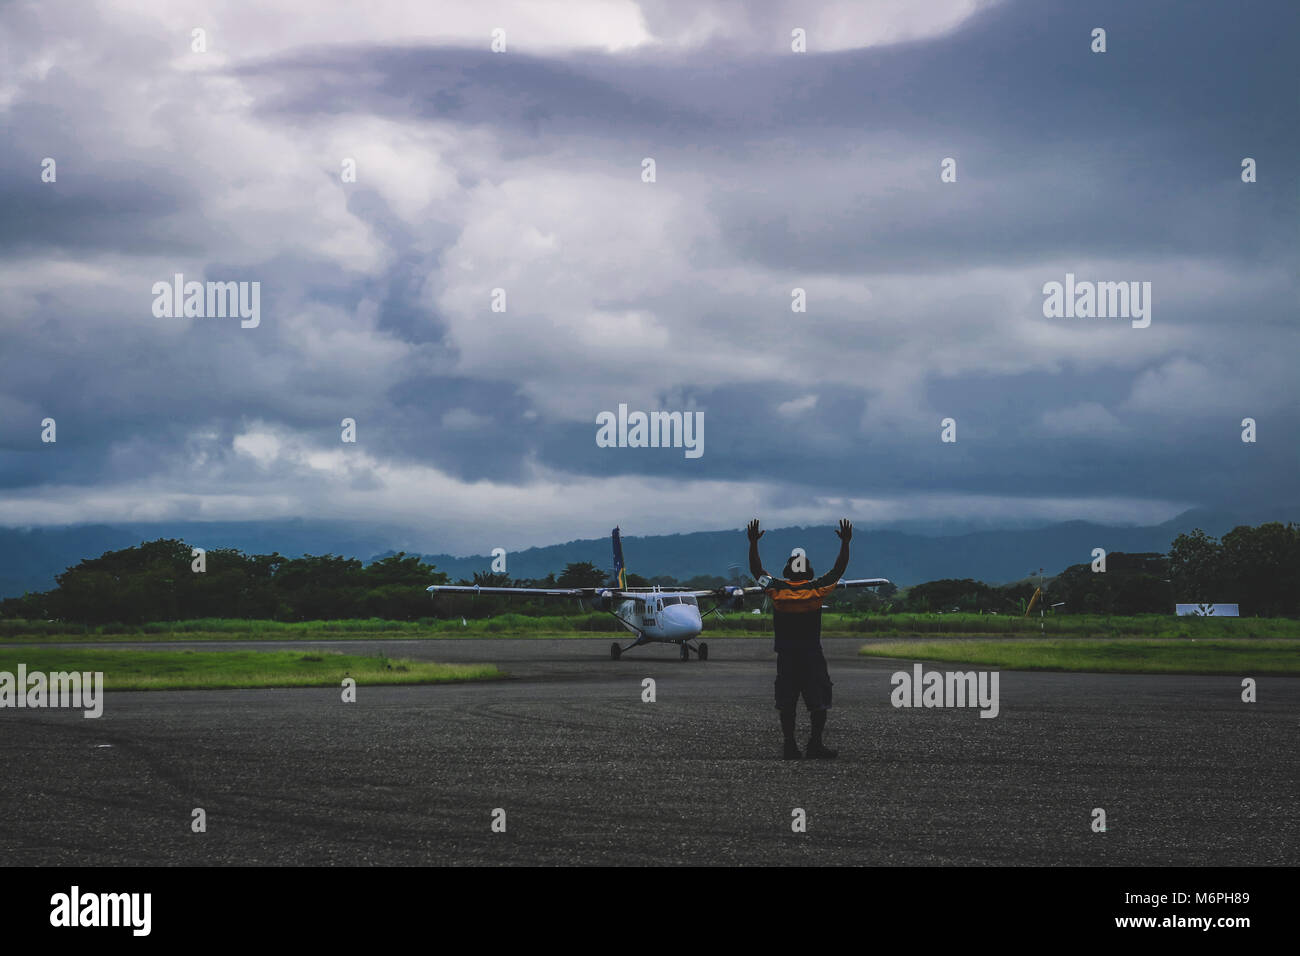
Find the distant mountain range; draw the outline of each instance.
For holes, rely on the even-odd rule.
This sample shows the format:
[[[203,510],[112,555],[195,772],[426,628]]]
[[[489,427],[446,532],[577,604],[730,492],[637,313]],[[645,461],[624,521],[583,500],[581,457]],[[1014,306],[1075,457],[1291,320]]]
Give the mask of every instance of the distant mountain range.
[[[848,574],[859,577],[886,576],[901,587],[944,578],[971,578],[995,585],[1022,579],[1041,568],[1050,576],[1073,564],[1091,562],[1093,548],[1127,552],[1166,552],[1175,536],[1199,527],[1215,537],[1241,524],[1258,524],[1281,518],[1246,517],[1195,509],[1159,525],[1136,527],[1108,526],[1079,520],[1026,529],[977,531],[951,535],[933,536],[887,529],[855,529]],[[747,574],[747,541],[743,530],[623,538],[628,570],[649,577],[665,573],[681,579],[703,574],[729,577],[728,565],[737,565]],[[509,553],[506,572],[513,577],[534,578],[562,569],[567,562],[590,561],[598,567],[610,568],[612,557],[609,539],[587,539]],[[839,549],[833,525],[771,529],[761,538],[760,549],[767,571],[778,573],[794,547],[803,547],[816,571],[829,570]],[[460,557],[431,553],[424,558],[455,579],[490,570],[491,556]]]
[[[1165,552],[1176,535],[1199,527],[1216,537],[1238,525],[1300,519],[1300,506],[1281,515],[1261,515],[1192,510],[1153,527],[1112,526],[1076,521],[1033,527],[940,534],[941,526],[925,526],[929,533],[893,528],[858,528],[855,532],[849,574],[856,576],[886,576],[902,587],[940,578],[972,578],[995,584],[1021,579],[1042,566],[1050,576],[1070,565],[1091,561],[1092,548],[1130,552]],[[207,548],[234,547],[249,553],[339,554],[368,561],[393,552],[394,542],[407,539],[410,532],[344,522],[279,520],[258,522],[195,522],[74,526],[30,529],[0,528],[0,598],[53,588],[55,575],[83,559],[157,538],[178,538]],[[665,574],[681,579],[702,575],[730,576],[729,565],[747,571],[747,546],[743,529],[643,537],[624,536],[628,570],[649,577]],[[613,565],[608,538],[578,540],[508,553],[507,573],[514,578],[540,578],[573,562],[588,561],[604,569]],[[777,573],[794,546],[804,547],[815,570],[829,569],[839,547],[831,525],[770,529],[761,542],[767,570]],[[457,580],[491,568],[490,555],[458,556],[431,552],[422,557]]]

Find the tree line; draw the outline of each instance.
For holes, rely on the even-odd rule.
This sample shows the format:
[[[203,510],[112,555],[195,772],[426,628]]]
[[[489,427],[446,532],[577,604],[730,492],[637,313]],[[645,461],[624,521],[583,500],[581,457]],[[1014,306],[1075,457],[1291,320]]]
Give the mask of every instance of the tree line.
[[[161,539],[87,559],[57,576],[55,589],[0,601],[0,616],[94,624],[114,623],[131,624],[206,618],[268,619],[286,621],[379,617],[406,621],[429,615],[428,584],[446,583],[446,576],[416,557],[399,553],[365,565],[361,560],[331,555],[289,558],[279,554],[249,555],[235,549],[212,549],[203,554],[203,571],[196,571],[191,546],[176,539]]]
[[[416,555],[392,554],[368,563],[335,555],[312,556],[250,555],[235,549],[213,549],[203,554],[201,571],[190,546],[179,539],[161,539],[82,561],[56,577],[55,589],[0,601],[0,617],[96,624],[135,624],[206,618],[262,619],[292,621],[370,618],[401,620],[456,616],[479,618],[503,613],[556,614],[567,606],[552,599],[446,595],[431,600],[425,587],[449,583],[448,576]],[[1043,603],[1052,613],[1171,614],[1175,603],[1239,603],[1242,615],[1300,617],[1300,525],[1275,523],[1238,527],[1217,540],[1199,529],[1175,538],[1168,553],[1110,553],[1103,573],[1088,563],[1076,564],[1045,580]],[[943,579],[900,590],[890,585],[872,591],[838,592],[829,601],[832,607],[880,612],[941,612],[1024,613],[1039,582],[1032,579],[998,586],[971,579]],[[516,579],[484,571],[457,583],[517,587],[594,587],[610,585],[610,574],[589,562],[575,562],[541,579]],[[668,576],[644,577],[631,573],[629,587],[678,586],[704,590],[738,582],[703,575],[681,581]]]
[[[1105,556],[1105,571],[1094,570],[1094,562],[1078,563],[1044,580],[1041,601],[1049,613],[1128,615],[1173,612],[1174,604],[1235,603],[1243,616],[1300,617],[1300,526],[1275,522],[1253,527],[1241,525],[1217,539],[1199,529],[1175,537],[1167,554],[1114,552]],[[912,586],[893,600],[883,595],[860,597],[858,606],[906,612],[941,612],[1024,613],[1039,583],[1033,579],[997,586],[970,579],[945,579]]]

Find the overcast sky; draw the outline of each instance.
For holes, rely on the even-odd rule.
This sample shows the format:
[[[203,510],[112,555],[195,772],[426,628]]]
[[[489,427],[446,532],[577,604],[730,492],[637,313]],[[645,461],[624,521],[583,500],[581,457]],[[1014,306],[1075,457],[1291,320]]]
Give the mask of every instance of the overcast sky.
[[[605,534],[617,522],[631,535],[737,527],[754,514],[772,525],[954,518],[1160,522],[1189,507],[1282,508],[1297,501],[1300,134],[1295,65],[1300,59],[1300,5],[1278,2],[951,0],[868,2],[308,2],[62,2],[0,5],[0,525],[188,519],[337,518],[405,527],[407,548],[470,554]],[[704,451],[597,447],[596,416],[623,403],[632,410],[704,411]],[[1151,321],[1043,317],[1043,284],[1077,280],[1151,282]],[[155,317],[153,284],[185,279],[261,282],[261,320]],[[356,444],[341,442],[341,419],[356,419]],[[1256,160],[1258,182],[1242,183],[1242,158]],[[1106,53],[1091,52],[1093,27],[1106,29]],[[56,419],[57,442],[41,442],[43,418]],[[956,443],[941,442],[942,419],[956,419]],[[793,29],[806,30],[807,53],[791,52]],[[793,288],[806,290],[807,312],[791,312]],[[940,182],[944,158],[956,159],[956,182]],[[1245,417],[1257,421],[1257,442],[1240,440]],[[506,312],[491,311],[493,288],[506,290]],[[56,160],[56,181],[42,182],[43,159]],[[491,50],[493,29],[504,29],[506,52]]]

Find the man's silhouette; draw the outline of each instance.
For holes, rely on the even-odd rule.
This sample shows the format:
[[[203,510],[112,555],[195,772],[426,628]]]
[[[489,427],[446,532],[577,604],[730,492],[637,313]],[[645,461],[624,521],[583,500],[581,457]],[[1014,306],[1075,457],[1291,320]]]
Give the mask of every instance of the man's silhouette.
[[[831,702],[832,686],[820,641],[822,599],[833,590],[847,568],[852,527],[847,519],[841,520],[836,534],[841,540],[839,555],[831,571],[819,578],[814,578],[812,568],[801,549],[796,549],[785,565],[782,579],[774,578],[763,569],[758,550],[758,540],[766,532],[759,530],[759,520],[753,519],[748,526],[750,571],[772,601],[775,647],[778,656],[775,696],[784,736],[784,759],[798,759],[802,757],[795,740],[795,720],[798,697],[802,695],[811,719],[811,736],[806,749],[807,757],[833,759],[839,752],[824,746],[823,734]]]

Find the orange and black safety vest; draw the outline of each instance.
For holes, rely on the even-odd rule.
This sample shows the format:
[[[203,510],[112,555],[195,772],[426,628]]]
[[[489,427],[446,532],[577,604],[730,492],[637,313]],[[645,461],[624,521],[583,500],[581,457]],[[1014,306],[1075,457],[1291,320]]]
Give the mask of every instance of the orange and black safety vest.
[[[820,646],[822,600],[835,589],[844,570],[836,567],[831,572],[816,579],[796,581],[770,577],[764,592],[772,600],[773,610],[774,646],[777,652],[816,648]]]

